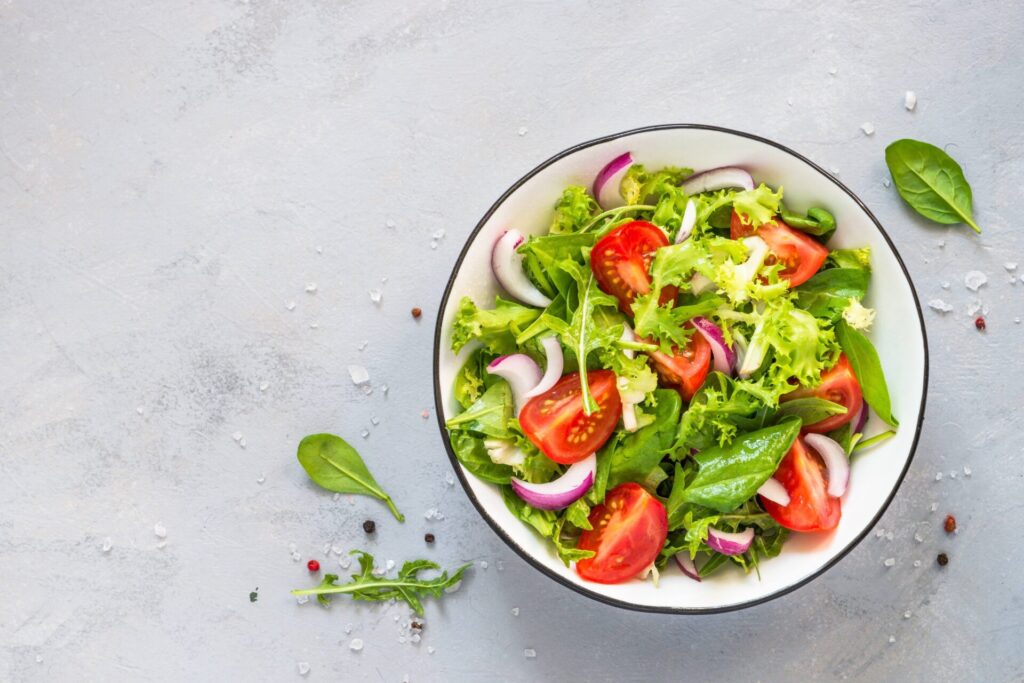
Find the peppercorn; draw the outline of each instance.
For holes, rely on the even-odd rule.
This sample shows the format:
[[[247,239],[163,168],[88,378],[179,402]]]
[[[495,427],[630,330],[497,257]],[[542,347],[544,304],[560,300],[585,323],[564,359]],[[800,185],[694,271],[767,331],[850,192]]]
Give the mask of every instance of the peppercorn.
[[[434,543],[435,539],[435,538],[434,534],[430,533],[426,533],[424,537],[425,542],[428,543]]]
[[[374,520],[365,520],[362,526],[365,533],[369,534],[373,534],[376,528]]]
[[[986,322],[983,316],[978,316],[975,320],[975,326],[977,330],[982,331],[986,330]]]
[[[941,566],[946,566],[949,561],[948,555],[945,553],[939,553],[937,557],[937,563]]]
[[[422,312],[421,308],[417,307],[413,307],[411,310],[411,314],[413,318],[418,319],[422,316]]]
[[[956,531],[957,527],[956,518],[952,515],[947,515],[944,521],[944,530],[948,533],[952,533]]]
[[[316,572],[320,570],[320,565],[318,561],[314,559],[310,559],[307,564],[307,567],[310,572]]]
[[[424,625],[420,622],[416,621],[412,621],[410,625],[410,627],[414,630],[422,630]]]

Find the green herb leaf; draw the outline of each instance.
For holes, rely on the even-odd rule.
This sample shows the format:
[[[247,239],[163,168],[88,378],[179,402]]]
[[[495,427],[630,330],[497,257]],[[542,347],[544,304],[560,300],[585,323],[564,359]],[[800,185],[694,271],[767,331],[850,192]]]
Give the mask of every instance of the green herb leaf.
[[[799,398],[784,402],[780,405],[777,415],[780,419],[791,416],[799,417],[804,425],[812,425],[834,415],[844,414],[848,412],[845,406],[824,399],[813,397]]]
[[[496,463],[492,461],[483,442],[482,438],[463,431],[451,431],[450,437],[453,448],[459,461],[468,471],[484,481],[499,484],[508,484],[513,474],[511,466]]]
[[[404,517],[398,510],[390,497],[380,487],[355,449],[339,436],[324,433],[306,436],[299,444],[297,456],[300,463],[313,481],[323,488],[336,492],[369,495],[383,500],[388,506],[394,516],[400,521],[404,521]]]
[[[836,223],[833,215],[823,208],[813,207],[807,211],[807,215],[801,215],[790,211],[780,202],[779,213],[782,221],[791,227],[813,235],[827,239],[836,230]]]
[[[513,403],[511,389],[506,381],[501,380],[487,389],[479,399],[463,412],[448,420],[445,424],[449,430],[460,429],[471,431],[490,437],[500,439],[507,439],[511,437],[507,424],[513,415]]]
[[[796,288],[798,306],[806,310],[816,317],[834,321],[839,319],[851,299],[861,300],[866,295],[871,272],[861,268],[831,268],[820,272]]]
[[[849,360],[854,373],[861,386],[864,399],[884,421],[894,427],[898,426],[898,422],[892,414],[891,403],[884,373],[876,350],[870,340],[863,334],[850,326],[843,320],[836,325],[836,334],[841,347]]]
[[[338,584],[339,577],[335,574],[326,574],[319,586],[309,589],[299,589],[291,591],[296,596],[315,595],[321,604],[328,605],[332,595],[349,594],[355,601],[382,602],[394,599],[404,601],[420,616],[424,614],[422,599],[426,597],[440,598],[445,590],[459,583],[463,574],[470,564],[463,565],[450,574],[446,570],[430,580],[419,577],[420,572],[442,569],[436,563],[426,560],[415,560],[405,562],[395,578],[380,577],[373,575],[374,557],[362,550],[356,550],[351,553],[359,556],[360,572],[352,575],[350,583]]]
[[[799,434],[801,422],[798,418],[789,417],[777,425],[739,436],[727,447],[710,448],[695,455],[694,459],[698,466],[698,472],[679,497],[679,502],[704,506],[723,513],[731,512],[754,495],[759,487],[775,472],[781,460]]]
[[[471,341],[478,340],[488,352],[498,355],[513,353],[517,350],[515,337],[541,314],[540,309],[525,306],[497,297],[495,309],[479,309],[470,297],[466,296],[460,302],[459,307],[452,325],[452,349],[456,353]]]
[[[557,517],[554,512],[547,510],[541,510],[533,507],[517,496],[510,486],[502,486],[501,491],[506,506],[512,514],[533,528],[543,537],[550,538],[555,534]]]
[[[887,430],[876,435],[858,442],[853,446],[852,451],[857,452],[885,441],[894,436],[895,436],[896,432],[891,430]]]
[[[941,149],[928,143],[911,139],[900,139],[886,147],[885,158],[894,182],[901,197],[922,216],[940,224],[966,223],[980,234],[981,230],[972,218],[972,191],[959,164]]]
[[[594,214],[599,212],[600,208],[584,187],[580,186],[568,186],[557,202],[549,231],[552,235],[577,232],[588,223]]]

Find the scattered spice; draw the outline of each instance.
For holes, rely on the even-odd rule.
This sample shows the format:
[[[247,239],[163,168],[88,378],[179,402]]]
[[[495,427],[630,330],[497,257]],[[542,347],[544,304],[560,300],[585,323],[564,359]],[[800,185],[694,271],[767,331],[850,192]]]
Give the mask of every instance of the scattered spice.
[[[307,564],[307,567],[310,572],[316,572],[320,570],[320,565],[318,561],[314,559],[310,559]]]
[[[945,566],[949,563],[949,559],[947,553],[939,553],[937,557],[937,563],[941,566]]]
[[[417,621],[412,621],[410,625],[410,627],[414,630],[421,630],[423,629],[423,625],[421,622]]]
[[[365,533],[369,534],[373,534],[376,530],[375,521],[371,520],[364,521],[362,526]]]
[[[978,316],[974,321],[976,329],[980,331],[986,330],[986,322],[984,316]]]
[[[944,521],[943,529],[948,533],[952,533],[956,531],[957,527],[956,518],[952,515],[947,515]]]
[[[418,307],[413,307],[411,310],[411,314],[413,318],[418,319],[421,317],[422,313],[422,309]]]
[[[434,543],[435,539],[435,537],[433,533],[426,533],[424,537],[425,542],[430,544]]]
[[[258,592],[259,588],[257,586],[254,590],[249,593],[249,599],[251,603],[255,603],[258,599]]]

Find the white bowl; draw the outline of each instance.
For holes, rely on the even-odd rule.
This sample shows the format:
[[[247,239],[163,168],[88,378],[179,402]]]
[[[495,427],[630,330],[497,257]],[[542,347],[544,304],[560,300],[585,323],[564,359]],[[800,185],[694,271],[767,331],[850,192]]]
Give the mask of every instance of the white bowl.
[[[646,611],[696,613],[723,611],[750,606],[787,593],[817,577],[848,553],[869,531],[889,505],[908,468],[918,440],[924,409],[928,367],[925,331],[920,305],[905,267],[885,231],[863,203],[834,177],[802,156],[774,142],[745,133],[704,125],[664,125],[624,132],[577,145],[552,157],[524,176],[497,200],[472,232],[457,261],[441,302],[435,338],[434,382],[438,421],[448,454],[469,497],[483,517],[507,544],[537,569],[562,584],[594,599],[621,607]],[[729,566],[699,584],[683,575],[671,563],[656,588],[651,581],[636,580],[614,586],[586,582],[559,561],[550,544],[509,513],[496,486],[479,480],[462,468],[454,454],[444,423],[458,408],[452,396],[453,380],[469,349],[457,356],[450,351],[450,328],[459,301],[465,294],[486,307],[501,290],[490,272],[490,251],[497,237],[511,226],[527,234],[546,232],[553,205],[565,185],[578,184],[589,187],[596,173],[611,159],[626,151],[649,168],[680,164],[700,170],[729,165],[746,167],[757,181],[784,187],[786,206],[802,212],[814,204],[829,208],[839,225],[830,247],[872,247],[873,276],[866,304],[878,310],[871,337],[879,353],[892,397],[894,413],[902,424],[896,436],[854,458],[850,486],[843,501],[841,522],[835,532],[791,535],[781,555],[761,563],[759,577]],[[870,422],[879,431],[879,419]]]

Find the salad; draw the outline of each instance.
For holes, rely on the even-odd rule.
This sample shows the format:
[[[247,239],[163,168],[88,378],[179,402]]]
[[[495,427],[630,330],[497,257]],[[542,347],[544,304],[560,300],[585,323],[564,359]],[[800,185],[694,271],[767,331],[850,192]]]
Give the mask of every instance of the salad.
[[[557,201],[546,234],[527,237],[509,228],[492,249],[492,272],[507,294],[484,306],[468,297],[461,299],[452,328],[451,348],[466,355],[452,392],[462,411],[446,422],[452,447],[463,466],[478,478],[499,485],[511,513],[549,541],[561,560],[589,582],[617,583],[657,574],[672,558],[684,573],[698,581],[727,564],[754,571],[762,560],[780,554],[790,533],[829,532],[839,524],[852,453],[892,435],[896,426],[879,357],[867,335],[875,312],[863,305],[871,274],[869,249],[829,249],[837,224],[832,214],[818,206],[800,214],[783,206],[783,189],[756,183],[741,167],[719,168],[696,174],[686,168],[647,169],[627,152],[602,168],[591,188],[568,186]],[[863,438],[870,412],[890,428],[871,438]]]

